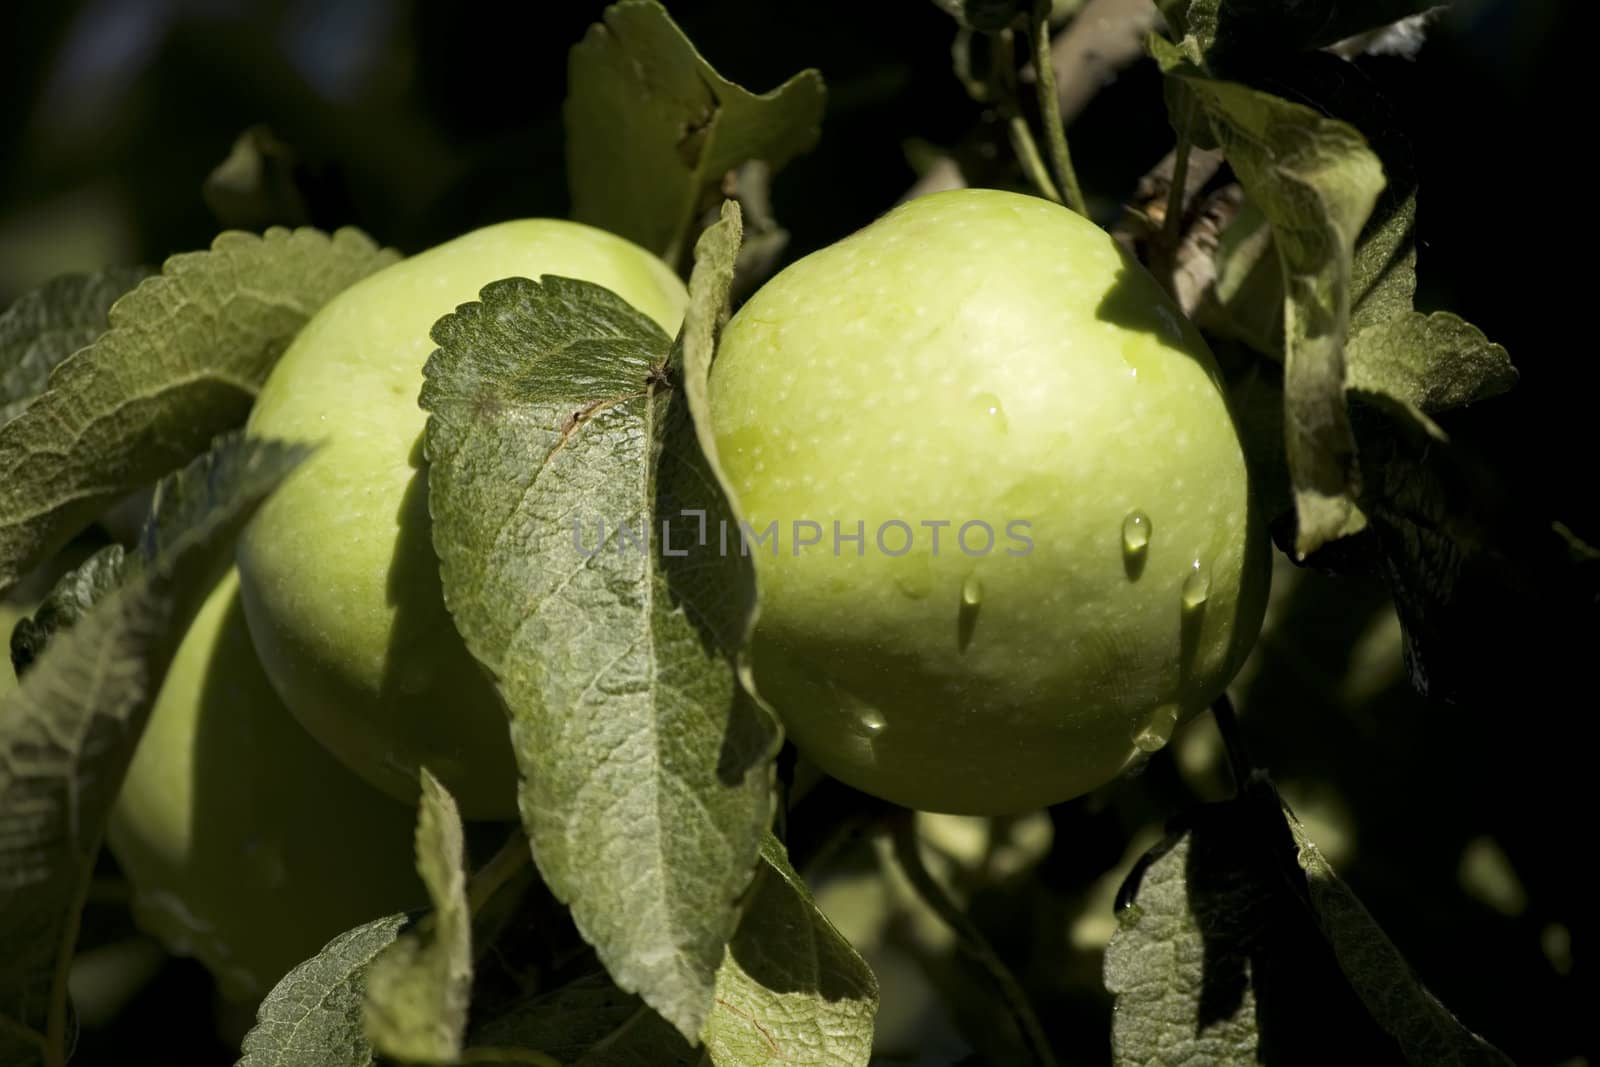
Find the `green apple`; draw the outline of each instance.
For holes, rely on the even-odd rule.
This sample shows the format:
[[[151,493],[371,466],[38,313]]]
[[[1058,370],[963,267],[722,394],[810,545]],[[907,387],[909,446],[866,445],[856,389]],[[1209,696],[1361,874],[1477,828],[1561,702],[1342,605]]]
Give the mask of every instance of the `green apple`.
[[[1090,221],[1044,200],[998,191],[960,190],[912,200],[851,237],[795,263],[761,288],[727,325],[711,377],[711,411],[721,457],[750,530],[762,605],[751,649],[756,682],[802,752],[846,783],[907,806],[954,813],[1011,813],[1081,795],[1167,742],[1176,724],[1207,705],[1228,683],[1260,629],[1269,555],[1251,496],[1241,444],[1209,350],[1155,282]]]
[[[433,324],[498,278],[557,274],[605,285],[673,333],[688,301],[683,285],[660,260],[621,238],[579,224],[555,220],[522,220],[481,229],[390,267],[356,284],[327,304],[297,336],[260,391],[247,430],[256,436],[322,443],[320,448],[268,501],[242,536],[238,556],[246,616],[263,664],[277,691],[306,729],[359,775],[398,798],[416,795],[419,766],[425,765],[452,791],[466,817],[515,817],[515,774],[506,717],[486,674],[467,652],[444,606],[430,526],[421,438],[427,417],[417,404]]]
[[[183,639],[141,737],[108,824],[107,841],[134,888],[134,906],[139,922],[179,954],[196,956],[213,971],[228,996],[245,1000],[261,996],[291,967],[316,954],[330,938],[363,922],[427,902],[413,868],[413,812],[348,772],[300,727],[274,694],[253,651],[237,593],[237,574],[231,571],[212,591]]]

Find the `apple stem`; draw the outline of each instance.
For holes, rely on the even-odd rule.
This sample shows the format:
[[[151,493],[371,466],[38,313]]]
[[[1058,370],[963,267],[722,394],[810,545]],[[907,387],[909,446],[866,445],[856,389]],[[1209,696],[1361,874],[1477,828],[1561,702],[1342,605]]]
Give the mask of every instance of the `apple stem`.
[[[956,933],[958,944],[986,970],[995,983],[1036,1063],[1044,1067],[1057,1067],[1057,1061],[1036,1015],[1019,982],[975,924],[952,899],[926,866],[922,858],[916,826],[916,812],[908,810],[891,819],[893,848],[898,865],[919,896]]]
[[[1052,7],[1051,0],[1036,0],[1030,29],[1034,52],[1035,84],[1048,145],[1057,182],[1064,193],[1066,206],[1088,218],[1087,208],[1072,162],[1059,102],[1051,45],[1049,19]]]

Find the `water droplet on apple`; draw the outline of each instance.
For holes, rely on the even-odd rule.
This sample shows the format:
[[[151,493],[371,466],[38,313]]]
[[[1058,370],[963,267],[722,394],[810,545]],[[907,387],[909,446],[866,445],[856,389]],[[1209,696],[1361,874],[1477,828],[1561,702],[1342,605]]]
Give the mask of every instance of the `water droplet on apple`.
[[[1155,753],[1166,745],[1170,739],[1178,721],[1180,710],[1178,704],[1168,703],[1157,706],[1151,714],[1149,718],[1133,736],[1133,744],[1143,753]]]
[[[958,649],[964,652],[969,646],[975,633],[979,609],[984,592],[981,580],[974,574],[969,574],[965,579],[961,589],[957,620],[957,639]]]
[[[864,708],[858,712],[857,722],[863,734],[870,738],[875,738],[883,734],[887,727],[887,722],[882,713],[872,708]]]
[[[1136,509],[1127,513],[1123,521],[1121,533],[1125,567],[1130,577],[1137,577],[1143,567],[1153,529],[1151,519],[1141,510]]]
[[[1204,567],[1199,559],[1193,562],[1191,571],[1185,579],[1181,593],[1183,605],[1186,611],[1197,611],[1203,608],[1209,598],[1210,588],[1210,576],[1209,569]]]
[[[989,420],[987,424],[999,432],[1005,433],[1008,428],[1007,418],[1000,400],[995,394],[987,392],[976,394],[974,401],[984,419]]]

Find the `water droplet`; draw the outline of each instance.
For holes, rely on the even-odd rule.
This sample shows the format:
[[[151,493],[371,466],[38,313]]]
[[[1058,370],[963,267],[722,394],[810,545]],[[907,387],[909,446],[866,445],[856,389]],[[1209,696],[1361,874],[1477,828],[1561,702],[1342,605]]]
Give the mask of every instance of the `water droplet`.
[[[1133,743],[1142,753],[1153,753],[1158,751],[1168,743],[1176,726],[1180,711],[1178,704],[1169,703],[1158,706],[1151,714],[1150,719],[1134,734]]]
[[[1006,432],[1008,428],[1008,421],[1000,400],[995,394],[985,392],[977,394],[974,398],[974,402],[982,415],[994,429],[1002,433]]]
[[[970,645],[974,635],[978,619],[979,607],[983,597],[982,581],[974,574],[969,574],[964,580],[961,591],[957,619],[957,649],[964,652]]]
[[[1124,519],[1121,533],[1125,570],[1130,578],[1137,578],[1142,573],[1153,528],[1151,520],[1143,511],[1135,509],[1129,512]]]
[[[1192,565],[1192,570],[1185,579],[1181,593],[1184,608],[1189,611],[1196,611],[1203,608],[1209,597],[1210,589],[1210,576],[1209,569],[1204,567],[1197,558]]]
[[[881,735],[887,728],[887,723],[882,713],[871,707],[861,707],[857,713],[857,724],[862,733],[870,738],[875,738]]]

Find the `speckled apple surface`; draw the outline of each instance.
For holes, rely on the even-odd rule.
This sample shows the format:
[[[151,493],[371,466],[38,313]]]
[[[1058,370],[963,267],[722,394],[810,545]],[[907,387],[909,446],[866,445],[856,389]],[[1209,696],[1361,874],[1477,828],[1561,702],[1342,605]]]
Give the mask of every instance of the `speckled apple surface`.
[[[795,263],[765,285],[727,325],[711,376],[711,408],[722,462],[752,529],[779,522],[780,552],[753,545],[762,604],[752,652],[757,684],[803,752],[846,783],[907,806],[957,813],[1007,813],[1061,801],[1105,783],[1222,691],[1258,634],[1268,578],[1268,554],[1250,496],[1242,448],[1207,347],[1150,276],[1089,221],[1045,200],[998,191],[962,190],[911,200],[847,239]],[[820,522],[823,541],[794,553],[792,523]],[[833,522],[849,535],[862,523],[864,546],[834,541]],[[960,526],[987,522],[996,540],[986,555],[982,527],[969,527],[963,552]]]
[[[135,912],[141,924],[177,953],[195,956],[211,969],[230,998],[252,999],[263,995],[287,970],[316,954],[329,939],[366,921],[426,903],[426,894],[413,870],[414,812],[355,777],[304,732],[274,695],[255,656],[237,595],[237,572],[230,572],[209,595],[175,655],[108,822],[107,841],[133,886]]]
[[[362,777],[399,798],[417,795],[419,765],[426,765],[451,790],[467,817],[515,817],[515,774],[505,714],[488,680],[462,644],[444,606],[430,533],[421,435],[427,419],[417,402],[433,324],[498,278],[557,274],[605,285],[674,333],[688,298],[681,283],[660,260],[621,238],[579,224],[556,220],[522,220],[481,229],[378,272],[331,300],[304,328],[268,377],[251,414],[249,434],[321,443],[321,448],[268,501],[241,537],[238,557],[245,609],[260,657],[277,691],[306,729]]]

